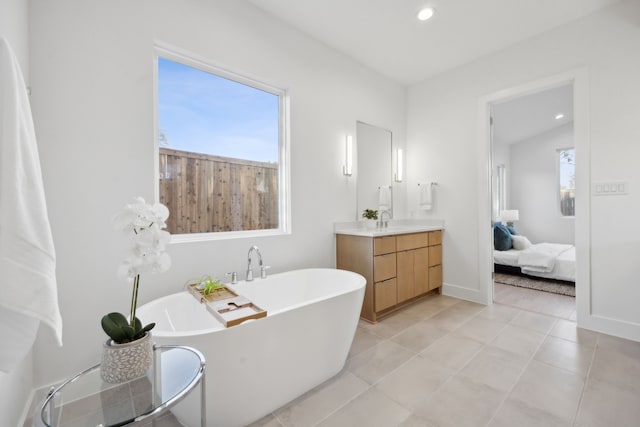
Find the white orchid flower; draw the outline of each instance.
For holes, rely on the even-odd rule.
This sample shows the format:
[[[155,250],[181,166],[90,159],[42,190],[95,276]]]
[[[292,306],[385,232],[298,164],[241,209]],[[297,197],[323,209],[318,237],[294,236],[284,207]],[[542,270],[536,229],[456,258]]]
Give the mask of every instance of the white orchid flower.
[[[149,204],[141,197],[137,197],[134,202],[126,205],[114,218],[114,228],[123,231],[129,236],[130,244],[130,256],[125,259],[119,268],[118,272],[120,277],[133,278],[140,274],[149,272],[158,273],[166,271],[171,264],[169,256],[164,252],[167,244],[170,240],[170,233],[161,229],[166,227],[166,221],[169,215],[168,209],[161,203]]]
[[[113,221],[114,229],[123,231],[129,236],[130,254],[121,264],[118,269],[118,276],[122,278],[133,279],[133,287],[131,307],[129,319],[131,328],[136,328],[136,312],[140,275],[147,272],[156,273],[163,272],[169,269],[172,261],[165,251],[166,245],[170,240],[170,233],[161,229],[166,228],[166,221],[169,215],[169,210],[161,203],[149,204],[141,197],[137,197],[133,203],[125,205],[122,211],[115,215]],[[142,332],[149,331],[145,327]],[[105,328],[105,332],[109,333]]]

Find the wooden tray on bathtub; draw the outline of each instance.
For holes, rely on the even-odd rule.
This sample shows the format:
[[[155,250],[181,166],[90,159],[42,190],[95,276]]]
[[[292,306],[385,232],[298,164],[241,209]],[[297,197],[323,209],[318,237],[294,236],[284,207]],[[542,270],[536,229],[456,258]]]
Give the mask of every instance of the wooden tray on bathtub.
[[[238,296],[236,293],[225,287],[218,288],[210,293],[205,295],[203,291],[196,288],[197,284],[188,284],[188,289],[192,295],[202,303],[208,302],[212,302],[224,299],[233,298]]]
[[[204,303],[208,311],[214,315],[221,323],[227,327],[234,326],[248,320],[261,318],[267,316],[267,311],[262,309],[246,298],[238,295],[231,290],[225,287],[217,289],[206,295],[200,290],[196,288],[197,284],[192,284],[188,286],[189,292],[202,303]]]

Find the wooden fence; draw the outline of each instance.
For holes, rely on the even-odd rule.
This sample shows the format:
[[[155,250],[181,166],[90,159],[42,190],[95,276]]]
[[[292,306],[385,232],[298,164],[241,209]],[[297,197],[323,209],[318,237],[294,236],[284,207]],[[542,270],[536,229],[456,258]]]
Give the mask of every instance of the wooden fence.
[[[170,212],[166,230],[173,234],[269,229],[278,228],[279,215],[278,208],[278,164],[258,162],[202,154],[164,148],[160,148],[159,161],[160,183],[160,202],[166,205]]]
[[[561,189],[560,192],[561,193],[560,206],[561,212],[563,216],[575,216],[575,189]]]

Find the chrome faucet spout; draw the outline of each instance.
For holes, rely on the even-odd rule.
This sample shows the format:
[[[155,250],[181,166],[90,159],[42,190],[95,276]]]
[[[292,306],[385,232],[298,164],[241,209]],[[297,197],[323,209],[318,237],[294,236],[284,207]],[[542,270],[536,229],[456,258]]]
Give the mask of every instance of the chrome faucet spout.
[[[388,225],[388,221],[391,220],[391,213],[387,210],[383,210],[380,215],[380,220],[378,224],[378,225],[380,228],[389,226]],[[385,213],[387,216],[387,221],[384,221],[384,217]]]
[[[253,279],[252,260],[251,256],[254,251],[257,253],[258,257],[259,267],[260,265],[262,271],[263,264],[262,257],[260,251],[258,247],[254,245],[249,249],[247,257],[248,259],[246,278],[246,281],[252,281]]]

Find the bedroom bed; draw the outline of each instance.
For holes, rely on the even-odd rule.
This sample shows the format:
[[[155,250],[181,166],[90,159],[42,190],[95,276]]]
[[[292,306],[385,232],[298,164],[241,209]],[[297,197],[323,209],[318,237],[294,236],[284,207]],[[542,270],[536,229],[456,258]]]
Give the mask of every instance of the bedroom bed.
[[[502,272],[512,274],[519,274],[541,278],[558,280],[571,282],[575,282],[576,266],[575,246],[551,243],[541,243],[532,245],[528,248],[523,250],[519,250],[511,248],[503,251],[494,249],[494,264],[496,272]]]

